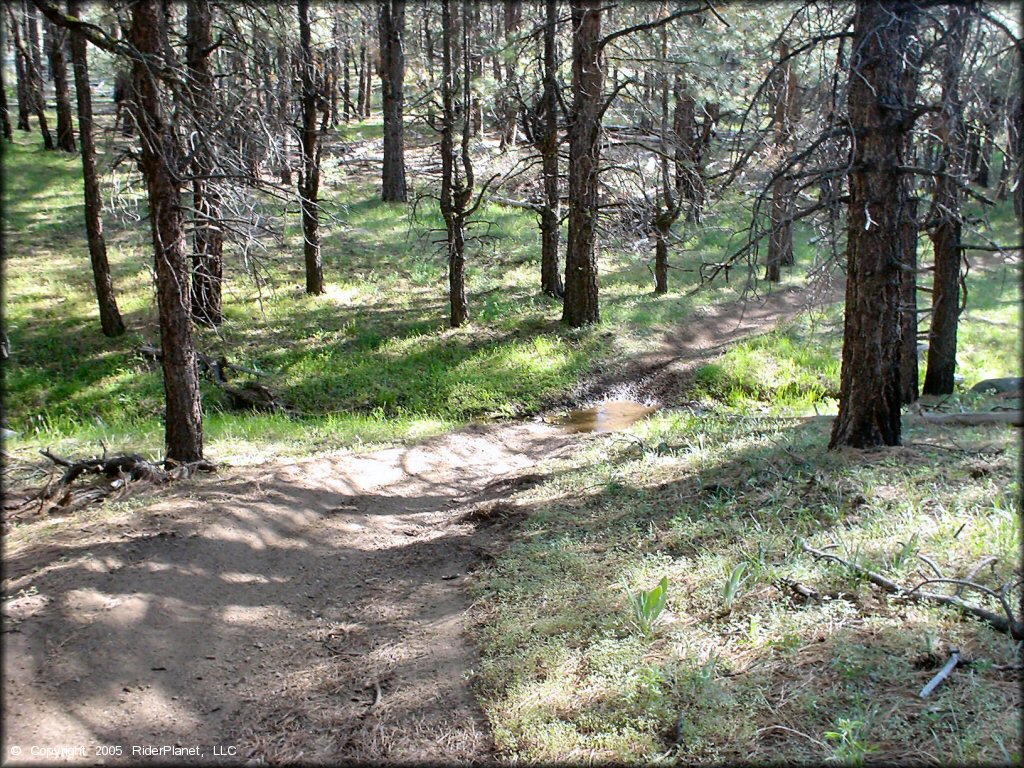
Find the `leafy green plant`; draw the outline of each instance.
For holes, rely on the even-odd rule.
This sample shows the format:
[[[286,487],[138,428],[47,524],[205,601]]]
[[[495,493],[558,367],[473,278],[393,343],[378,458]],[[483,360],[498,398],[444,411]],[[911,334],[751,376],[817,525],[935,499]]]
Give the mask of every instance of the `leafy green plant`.
[[[893,561],[893,566],[898,568],[918,555],[919,548],[918,541],[918,535],[916,532],[905,542],[900,542],[901,546],[894,556]]]
[[[627,588],[626,592],[633,615],[633,622],[644,636],[650,636],[667,602],[667,591],[668,585],[667,576],[662,578],[658,585],[649,590],[640,590],[635,592]]]
[[[825,732],[824,736],[826,740],[835,744],[833,755],[829,756],[830,761],[859,765],[863,764],[865,756],[877,750],[866,743],[863,732],[865,727],[864,721],[847,718],[840,718],[836,721],[835,730]]]
[[[746,562],[739,562],[730,572],[723,589],[724,607],[726,611],[731,611],[740,588],[745,580],[744,575],[747,566]]]

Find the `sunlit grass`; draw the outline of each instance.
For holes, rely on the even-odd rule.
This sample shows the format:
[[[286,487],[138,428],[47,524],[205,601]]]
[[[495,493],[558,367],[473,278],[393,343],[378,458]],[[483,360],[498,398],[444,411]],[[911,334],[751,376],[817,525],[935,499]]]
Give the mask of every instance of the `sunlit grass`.
[[[860,752],[888,762],[959,753],[981,762],[1005,760],[1004,748],[1019,759],[1018,687],[990,666],[1015,662],[1017,645],[1009,638],[948,608],[889,600],[847,568],[813,559],[799,549],[805,539],[905,583],[924,579],[919,552],[948,573],[962,574],[988,554],[999,559],[979,580],[993,588],[1012,578],[1019,553],[1020,522],[1017,436],[1005,427],[957,431],[955,449],[942,430],[908,425],[910,447],[864,459],[826,450],[828,423],[754,416],[723,406],[714,415],[666,410],[631,428],[632,437],[596,437],[578,454],[548,466],[546,484],[509,500],[527,514],[512,543],[485,569],[476,590],[475,633],[484,650],[477,681],[501,758],[516,762],[615,761],[817,762],[850,759]],[[667,576],[669,598],[665,616],[647,639],[633,627],[626,590],[648,589]],[[988,664],[946,682],[928,703],[915,695],[938,668],[950,644]],[[810,601],[791,590],[787,583],[808,585],[826,597]],[[970,718],[952,718],[951,711],[984,712],[985,726]],[[972,592],[968,597],[998,611],[984,596]],[[743,577],[729,588],[738,563]]]

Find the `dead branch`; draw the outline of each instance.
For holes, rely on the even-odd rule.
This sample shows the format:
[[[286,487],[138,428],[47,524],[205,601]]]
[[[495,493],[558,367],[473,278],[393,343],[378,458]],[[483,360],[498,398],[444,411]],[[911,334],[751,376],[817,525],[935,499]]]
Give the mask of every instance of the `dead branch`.
[[[203,460],[181,464],[165,462],[165,467],[150,462],[136,454],[96,457],[72,461],[43,448],[40,453],[65,470],[58,480],[48,482],[46,486],[33,495],[30,500],[40,502],[35,514],[44,514],[57,507],[67,511],[75,510],[95,501],[121,497],[127,493],[130,483],[140,483],[162,485],[174,480],[191,476],[198,471],[216,471],[215,463]],[[74,486],[75,482],[84,475],[101,476],[106,479],[88,486]]]
[[[1024,411],[1001,411],[936,414],[929,413],[918,407],[912,408],[913,412],[917,414],[922,420],[929,423],[955,425],[1009,424],[1018,427],[1024,426]]]
[[[1009,634],[1016,640],[1024,640],[1024,621],[1018,620],[1012,612],[1006,594],[1016,584],[1006,583],[998,594],[982,585],[964,580],[946,579],[930,579],[923,582],[913,589],[908,589],[885,577],[861,566],[850,562],[836,555],[812,548],[802,540],[801,545],[803,550],[818,559],[834,561],[843,565],[889,593],[908,600],[932,602],[955,607],[962,612],[984,620],[1000,632]],[[1006,615],[1003,616],[981,607],[964,602],[957,596],[924,591],[919,588],[925,585],[940,581],[969,587],[994,597],[1000,602]]]
[[[197,366],[200,374],[204,374],[228,395],[233,407],[240,410],[251,409],[262,411],[297,414],[298,412],[283,402],[267,387],[257,382],[246,382],[236,386],[228,382],[228,370],[237,371],[260,377],[262,374],[247,368],[230,363],[225,355],[215,358],[197,351]],[[162,358],[161,349],[151,345],[143,345],[135,349],[140,355],[155,362],[160,362]]]

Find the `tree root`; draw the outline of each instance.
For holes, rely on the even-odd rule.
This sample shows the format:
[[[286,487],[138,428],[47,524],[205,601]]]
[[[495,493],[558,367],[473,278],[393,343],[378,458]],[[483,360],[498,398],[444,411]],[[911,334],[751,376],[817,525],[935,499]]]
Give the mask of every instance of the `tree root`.
[[[72,461],[44,449],[40,453],[65,470],[63,474],[23,502],[21,508],[34,501],[39,501],[39,507],[32,512],[36,515],[46,514],[56,507],[69,513],[97,501],[118,499],[124,497],[132,485],[143,483],[162,485],[175,480],[189,477],[199,471],[216,472],[216,464],[206,460],[184,463],[165,462],[163,467],[148,461],[136,454],[98,457]],[[82,475],[101,476],[105,479],[90,485],[74,485]]]
[[[805,542],[801,542],[802,549],[817,559],[830,560],[841,564],[862,576],[888,593],[907,600],[930,602],[952,606],[969,615],[982,619],[998,631],[1008,634],[1015,640],[1024,640],[1024,622],[1016,617],[1010,605],[1009,592],[1024,582],[1020,581],[1004,583],[998,592],[968,579],[957,579],[945,578],[931,562],[927,560],[938,573],[938,577],[926,579],[914,587],[909,589],[883,576],[831,553],[812,548]],[[991,597],[999,602],[1005,615],[965,602],[959,596],[964,588],[973,589]],[[943,583],[958,585],[957,595],[949,595],[921,590],[925,585]],[[981,569],[976,567],[970,575]]]

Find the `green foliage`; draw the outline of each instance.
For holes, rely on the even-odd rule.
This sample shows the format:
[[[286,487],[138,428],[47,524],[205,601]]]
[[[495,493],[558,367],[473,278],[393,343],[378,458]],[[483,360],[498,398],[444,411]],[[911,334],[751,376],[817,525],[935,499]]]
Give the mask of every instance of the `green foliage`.
[[[863,765],[865,757],[877,750],[866,743],[864,735],[865,724],[862,720],[846,718],[837,718],[834,730],[827,731],[823,734],[826,740],[833,745],[834,753],[827,758],[831,761],[840,762],[851,765]]]
[[[637,629],[646,637],[650,637],[667,601],[668,577],[662,577],[661,581],[653,589],[633,591],[626,587],[626,593],[632,613],[632,620]]]
[[[745,580],[744,576],[747,566],[747,562],[739,562],[733,567],[729,573],[723,588],[723,606],[726,611],[731,611],[740,588]]]

